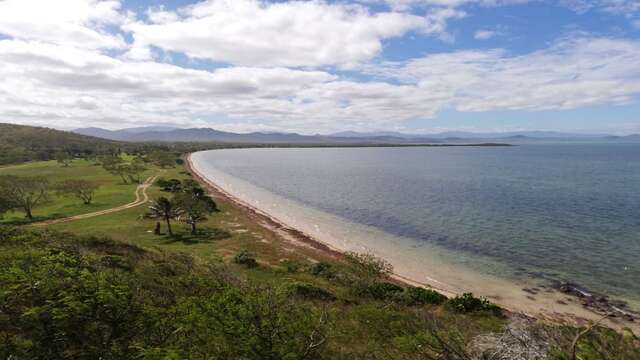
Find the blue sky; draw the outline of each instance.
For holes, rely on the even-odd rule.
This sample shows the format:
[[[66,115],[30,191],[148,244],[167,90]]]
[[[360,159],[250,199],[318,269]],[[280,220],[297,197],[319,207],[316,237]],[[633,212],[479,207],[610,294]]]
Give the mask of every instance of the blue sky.
[[[625,134],[640,133],[640,0],[363,0],[357,1],[163,0],[72,0],[44,3],[37,0],[5,0],[0,5],[0,74],[5,80],[0,87],[0,121],[68,128],[87,126],[114,128],[150,125],[171,125],[185,127],[212,127],[233,131],[292,131],[304,133],[327,133],[346,130],[367,131],[388,130],[419,133],[459,130],[482,132],[538,130]]]

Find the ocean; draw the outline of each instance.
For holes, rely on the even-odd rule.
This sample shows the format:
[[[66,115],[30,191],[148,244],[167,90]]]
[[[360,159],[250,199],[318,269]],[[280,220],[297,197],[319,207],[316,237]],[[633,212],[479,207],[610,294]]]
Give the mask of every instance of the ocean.
[[[206,151],[194,154],[193,160],[210,180],[247,202],[315,235],[330,234],[350,249],[373,249],[383,256],[412,258],[413,270],[425,264],[424,274],[436,273],[426,281],[455,282],[461,291],[466,287],[481,293],[484,287],[478,284],[484,276],[522,286],[558,282],[575,282],[593,291],[636,304],[640,303],[640,144],[594,144],[563,144],[525,145],[510,147],[425,147],[239,149]],[[452,276],[447,269],[461,269],[466,271]]]

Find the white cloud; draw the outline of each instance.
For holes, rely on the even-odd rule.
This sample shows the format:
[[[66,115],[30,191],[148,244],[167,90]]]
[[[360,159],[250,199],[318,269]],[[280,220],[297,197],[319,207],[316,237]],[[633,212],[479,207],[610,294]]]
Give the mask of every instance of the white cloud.
[[[464,51],[431,55],[404,63],[388,64],[386,68],[367,70],[384,77],[393,77],[410,84],[415,84],[423,91],[438,92],[449,96],[448,103],[460,111],[524,110],[529,111],[569,109],[598,104],[621,104],[630,102],[640,91],[640,42],[602,38],[561,39],[550,48],[519,56],[509,56],[506,51],[500,49],[488,51]]]
[[[0,95],[0,120],[51,126],[77,127],[95,125],[113,128],[145,124],[176,124],[184,126],[212,126],[229,130],[274,130],[313,133],[349,129],[373,129],[396,128],[411,119],[435,118],[444,109],[453,108],[464,111],[569,109],[596,104],[620,104],[629,102],[634,95],[640,94],[640,69],[637,65],[640,52],[640,43],[628,40],[600,38],[562,39],[549,48],[519,56],[510,56],[505,50],[463,51],[431,55],[401,63],[366,66],[366,72],[375,74],[379,80],[363,82],[337,76],[325,71],[296,70],[284,68],[232,67],[209,71],[189,69],[148,61],[130,61],[67,46],[16,40],[0,40]],[[392,77],[394,82],[384,80]]]
[[[56,2],[29,0],[0,0],[0,33],[10,37],[0,42],[0,121],[73,128],[90,125],[114,128],[144,124],[176,124],[186,126],[211,126],[228,130],[296,131],[310,133],[350,129],[358,130],[399,128],[409,120],[434,118],[445,109],[473,112],[503,110],[533,111],[576,108],[598,104],[625,104],[640,94],[640,41],[625,39],[596,38],[574,33],[541,50],[516,56],[503,49],[458,51],[428,55],[396,63],[375,63],[385,40],[414,31],[446,38],[449,21],[466,16],[467,9],[459,6],[474,4],[490,7],[519,1],[457,0],[396,1],[397,5],[427,4],[422,16],[395,11],[373,13],[361,5],[348,5],[318,1],[262,2],[255,0],[210,0],[171,12],[161,7],[148,10],[145,21],[124,14],[119,1],[73,0]],[[210,71],[190,69],[154,60],[152,48],[186,53],[190,57],[233,63],[230,67]],[[136,38],[132,45],[105,28],[122,26]],[[371,80],[355,80],[336,72],[332,66],[349,66],[358,78]],[[491,30],[482,29],[474,34],[478,40],[501,34],[498,25]],[[107,55],[111,49],[128,50],[124,56]]]
[[[447,19],[462,16],[460,12],[453,10],[438,11],[423,17],[407,13],[393,12],[370,13],[366,7],[355,5],[331,4],[321,1],[297,1],[273,3],[255,0],[209,0],[172,12],[161,8],[148,11],[148,22],[138,22],[129,24],[123,28],[131,32],[135,40],[133,49],[139,54],[150,55],[142,49],[154,46],[165,50],[184,53],[193,58],[200,58],[247,66],[316,66],[331,65],[350,66],[374,58],[382,51],[382,40],[401,36],[411,31],[438,34],[445,31]]]
[[[496,36],[497,33],[495,31],[483,29],[484,30],[479,30],[474,33],[474,38],[478,40],[486,40],[490,39],[495,36]]]
[[[435,7],[458,8],[467,5],[487,6],[485,7],[512,5],[522,4],[533,1],[531,0],[364,0],[364,2],[382,2],[388,4],[390,8],[398,10],[405,10],[417,7]]]
[[[2,0],[0,4],[0,33],[9,36],[20,39],[33,40],[93,49],[106,48],[121,48],[125,46],[125,42],[120,36],[112,34],[104,30],[104,26],[122,23],[126,19],[120,12],[120,0],[75,0],[53,1],[29,0]]]
[[[620,15],[631,17],[640,12],[640,1],[636,0],[562,0],[559,4],[579,13],[584,13],[591,10],[603,11],[611,14]]]
[[[640,1],[636,0],[601,0],[600,3],[604,10],[616,14],[620,14],[630,16],[640,11]]]

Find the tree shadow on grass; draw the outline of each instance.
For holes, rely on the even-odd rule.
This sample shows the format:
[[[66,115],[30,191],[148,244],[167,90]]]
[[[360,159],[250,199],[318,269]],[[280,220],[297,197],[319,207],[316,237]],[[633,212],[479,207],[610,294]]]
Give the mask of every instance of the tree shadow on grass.
[[[25,218],[16,218],[4,219],[0,218],[0,225],[13,226],[21,226],[28,225],[45,221],[58,219],[60,218],[64,218],[65,216],[61,214],[52,214],[48,216],[35,216],[31,219]]]
[[[186,233],[177,233],[172,236],[166,235],[164,237],[166,244],[181,242],[185,244],[194,244],[205,243],[229,238],[233,235],[228,231],[216,228],[203,228],[197,230],[196,234]]]

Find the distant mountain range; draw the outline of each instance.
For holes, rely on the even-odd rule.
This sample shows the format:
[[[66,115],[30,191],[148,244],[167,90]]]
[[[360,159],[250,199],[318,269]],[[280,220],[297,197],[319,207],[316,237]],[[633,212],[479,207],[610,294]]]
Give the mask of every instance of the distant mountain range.
[[[353,144],[357,143],[368,144],[428,144],[451,143],[490,142],[506,142],[510,143],[576,141],[640,141],[640,135],[618,136],[603,134],[584,134],[543,131],[529,131],[494,133],[446,132],[434,134],[407,134],[396,132],[342,132],[325,135],[303,135],[295,133],[262,132],[238,133],[221,131],[209,128],[194,128],[184,129],[169,127],[155,127],[141,127],[116,130],[109,130],[91,127],[74,130],[74,133],[114,140],[127,141],[193,142],[255,143],[292,144]]]

